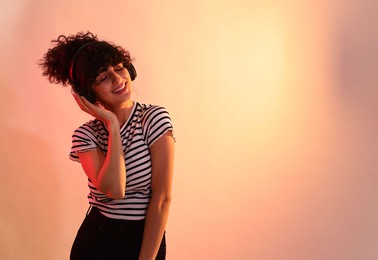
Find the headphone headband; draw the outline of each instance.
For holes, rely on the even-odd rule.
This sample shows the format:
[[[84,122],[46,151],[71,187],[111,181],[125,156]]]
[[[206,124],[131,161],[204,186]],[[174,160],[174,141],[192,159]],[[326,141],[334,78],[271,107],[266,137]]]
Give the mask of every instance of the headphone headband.
[[[69,71],[69,74],[72,85],[73,83],[73,68],[77,57],[80,51],[85,48],[85,47],[94,43],[96,43],[96,41],[91,41],[89,42],[88,42],[84,44],[78,49],[76,51],[73,56],[71,60]]]

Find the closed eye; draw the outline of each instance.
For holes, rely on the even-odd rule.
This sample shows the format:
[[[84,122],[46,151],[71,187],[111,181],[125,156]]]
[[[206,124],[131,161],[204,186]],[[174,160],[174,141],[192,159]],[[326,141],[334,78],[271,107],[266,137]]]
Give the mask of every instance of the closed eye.
[[[99,74],[99,75],[96,79],[95,84],[98,85],[104,82],[109,79],[109,70],[106,70]],[[115,71],[118,72],[123,70],[124,68],[123,62],[118,64],[112,67],[114,72]]]
[[[104,75],[100,75],[96,80],[96,82],[100,83],[103,82],[109,78],[109,76],[107,73]]]
[[[119,71],[123,69],[124,68],[123,63],[121,63],[117,64],[117,65],[113,67],[115,71]]]

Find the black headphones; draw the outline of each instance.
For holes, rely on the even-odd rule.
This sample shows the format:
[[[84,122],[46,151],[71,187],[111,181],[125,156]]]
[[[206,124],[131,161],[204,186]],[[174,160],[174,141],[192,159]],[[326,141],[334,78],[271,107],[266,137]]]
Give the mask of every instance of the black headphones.
[[[84,96],[86,99],[92,103],[96,103],[96,98],[93,92],[94,91],[82,89],[80,92],[76,91],[79,89],[74,85],[73,74],[73,69],[78,53],[85,47],[91,44],[96,43],[96,41],[92,41],[84,44],[76,51],[72,58],[69,70],[69,74],[72,85],[75,92],[77,92],[80,96]],[[129,63],[126,67],[132,81],[137,77],[137,73],[135,68],[133,64]]]
[[[131,80],[134,81],[137,76],[137,73],[135,68],[133,64],[132,63],[128,63],[130,64],[125,68],[128,70]]]

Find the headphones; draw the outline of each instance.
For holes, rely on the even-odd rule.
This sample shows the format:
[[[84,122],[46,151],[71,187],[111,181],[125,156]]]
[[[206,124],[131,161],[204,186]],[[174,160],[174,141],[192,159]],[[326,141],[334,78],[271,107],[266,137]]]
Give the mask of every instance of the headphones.
[[[131,80],[134,81],[137,76],[137,73],[135,68],[133,64],[132,63],[128,63],[130,64],[125,68],[128,70]]]
[[[77,57],[79,52],[84,48],[89,45],[90,45],[97,42],[96,41],[92,41],[84,44],[76,51],[71,60],[71,62],[69,70],[69,74],[70,78],[74,91],[78,93],[80,96],[84,96],[86,99],[92,103],[96,103],[96,98],[93,92],[94,91],[83,89],[79,91],[76,91],[79,89],[75,86],[73,78],[73,68]],[[126,67],[130,76],[130,77],[133,82],[137,76],[137,73],[135,68],[133,64],[129,63]]]

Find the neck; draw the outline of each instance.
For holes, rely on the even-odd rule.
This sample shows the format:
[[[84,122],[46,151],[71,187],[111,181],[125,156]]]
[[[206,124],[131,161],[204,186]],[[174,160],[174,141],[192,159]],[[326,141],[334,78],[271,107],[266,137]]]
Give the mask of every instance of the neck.
[[[107,107],[107,109],[108,109],[114,113],[117,117],[120,125],[121,126],[127,121],[132,111],[133,105],[134,105],[134,101],[130,100],[126,101],[128,102],[124,102],[118,106]]]

